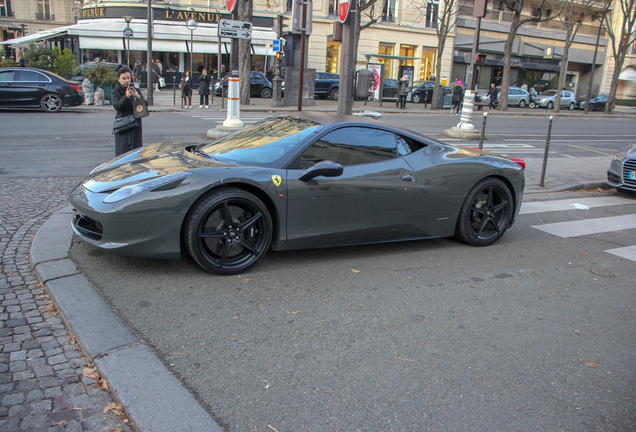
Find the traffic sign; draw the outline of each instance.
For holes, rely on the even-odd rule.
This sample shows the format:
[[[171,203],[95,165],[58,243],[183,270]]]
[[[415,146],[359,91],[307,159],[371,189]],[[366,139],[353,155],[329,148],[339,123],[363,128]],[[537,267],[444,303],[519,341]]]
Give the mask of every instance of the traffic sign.
[[[273,41],[272,50],[275,52],[279,52],[280,50],[280,40],[275,40]]]
[[[133,37],[133,31],[130,27],[126,27],[123,31],[123,36],[126,37]]]
[[[226,0],[226,8],[229,13],[232,13],[234,10],[236,6],[237,2],[237,0]]]
[[[350,7],[350,0],[338,0],[338,6],[339,18],[342,23],[346,23],[345,22],[349,13]]]
[[[252,29],[252,23],[248,22],[230,20],[224,19],[219,20],[217,25],[218,33],[217,33],[219,37],[233,38],[246,39],[251,39]]]

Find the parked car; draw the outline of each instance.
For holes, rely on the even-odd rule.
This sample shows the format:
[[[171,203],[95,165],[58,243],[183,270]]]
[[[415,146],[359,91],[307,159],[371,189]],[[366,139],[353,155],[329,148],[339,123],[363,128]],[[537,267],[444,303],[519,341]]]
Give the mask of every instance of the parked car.
[[[508,94],[508,106],[517,106],[521,108],[528,106],[530,99],[529,93],[521,88],[513,87],[509,87]],[[501,87],[497,87],[498,98],[494,105],[498,107],[498,102],[500,98]],[[489,103],[491,98],[487,95],[483,96],[482,98],[483,102]]]
[[[272,98],[272,85],[262,72],[252,71],[250,73],[250,96],[266,98]],[[214,84],[214,93],[219,96],[227,93],[228,77],[226,76]]]
[[[537,96],[538,104],[541,107],[548,109],[554,108],[555,100],[556,100],[557,90],[548,90],[541,93]],[[576,106],[576,99],[573,93],[562,89],[562,93],[560,103],[560,107],[563,108],[567,107],[570,110],[574,110]]]
[[[315,86],[314,93],[315,97],[321,97],[328,98],[334,100],[338,100],[339,92],[339,86],[340,76],[337,74],[322,72],[316,72],[315,77]]]
[[[612,161],[609,169],[607,173],[609,185],[616,188],[618,192],[628,192],[632,193],[636,192],[636,144],[634,144],[629,147],[625,148],[615,155]]]
[[[4,68],[0,69],[0,108],[40,108],[47,112],[57,112],[64,106],[74,106],[81,105],[84,99],[79,82],[65,79],[51,72],[33,68]]]
[[[598,96],[591,98],[589,102],[590,104],[588,109],[589,111],[600,110],[604,110],[609,97],[608,95],[598,95]],[[585,108],[586,102],[587,101],[583,100],[579,102],[579,109],[584,110]]]
[[[397,79],[392,79],[384,78],[383,83],[383,88],[382,99],[397,99],[398,81]]]
[[[453,147],[431,138],[378,121],[358,117],[305,112],[294,115],[271,117],[215,142],[202,144],[160,143],[138,148],[95,169],[70,192],[70,203],[76,211],[72,224],[74,231],[88,243],[116,254],[152,258],[178,258],[186,251],[204,270],[225,275],[242,273],[255,264],[270,250],[287,250],[454,236],[473,246],[487,246],[496,243],[514,223],[521,206],[524,184],[523,162],[474,149]]]
[[[431,103],[434,89],[435,81],[430,81],[422,82],[416,81],[413,85],[413,89],[411,95],[411,102],[416,103]]]

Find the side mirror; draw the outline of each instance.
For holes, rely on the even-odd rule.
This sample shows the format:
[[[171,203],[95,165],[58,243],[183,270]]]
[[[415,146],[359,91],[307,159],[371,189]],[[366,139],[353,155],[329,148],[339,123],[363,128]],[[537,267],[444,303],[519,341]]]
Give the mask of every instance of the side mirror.
[[[319,176],[330,177],[335,177],[340,176],[343,172],[343,166],[335,162],[326,160],[327,161],[322,161],[307,169],[299,178],[299,180],[305,182]]]

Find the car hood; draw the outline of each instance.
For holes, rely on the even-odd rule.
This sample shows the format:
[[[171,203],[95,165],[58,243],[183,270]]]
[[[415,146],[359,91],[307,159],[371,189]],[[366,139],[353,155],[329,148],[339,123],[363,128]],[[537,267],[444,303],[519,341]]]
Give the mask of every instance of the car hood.
[[[636,143],[632,145],[627,147],[618,152],[618,154],[621,154],[630,159],[636,159]]]
[[[213,167],[232,167],[236,166],[210,160],[192,153],[191,150],[195,145],[186,146],[182,143],[166,143],[151,145],[130,153],[99,167],[82,181],[82,186],[92,192],[101,193],[113,191],[125,186],[143,182],[175,173]]]

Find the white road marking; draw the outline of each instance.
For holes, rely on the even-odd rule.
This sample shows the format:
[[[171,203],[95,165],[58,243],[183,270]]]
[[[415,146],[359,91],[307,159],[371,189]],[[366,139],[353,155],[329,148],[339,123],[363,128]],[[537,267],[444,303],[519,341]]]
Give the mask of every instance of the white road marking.
[[[562,238],[567,238],[593,234],[603,233],[636,228],[636,214],[628,215],[600,218],[577,221],[564,222],[533,226],[531,227]]]
[[[604,251],[627,259],[636,262],[636,246],[630,246],[628,247],[618,248]]]
[[[582,198],[562,200],[555,200],[539,202],[524,202],[521,207],[520,214],[527,214],[548,212],[568,210],[574,210],[578,209],[572,205],[577,204],[587,206],[591,208],[629,204],[636,204],[636,201],[630,199],[618,197],[606,196],[608,197],[602,197]]]

